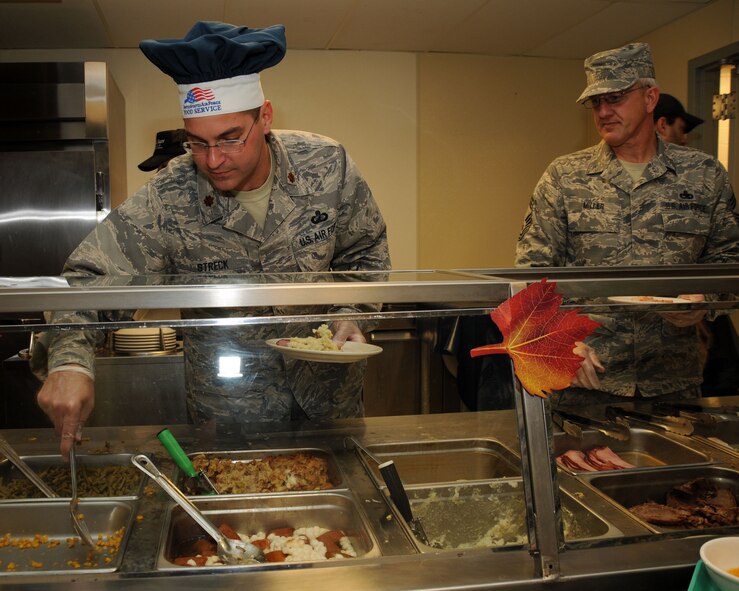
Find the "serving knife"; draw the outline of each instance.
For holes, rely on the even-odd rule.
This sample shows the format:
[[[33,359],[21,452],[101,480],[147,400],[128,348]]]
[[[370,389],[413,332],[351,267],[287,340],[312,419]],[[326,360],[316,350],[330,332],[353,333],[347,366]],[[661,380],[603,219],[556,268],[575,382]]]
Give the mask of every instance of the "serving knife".
[[[609,421],[604,421],[572,414],[561,410],[553,410],[553,421],[566,433],[574,437],[582,438],[582,428],[595,430],[610,438],[620,441],[627,441],[630,437],[630,431],[627,426]]]
[[[608,406],[605,411],[608,418],[622,424],[628,425],[633,423],[645,425],[651,427],[656,427],[662,430],[686,436],[692,435],[694,428],[693,423],[685,418],[669,416],[661,416],[633,410],[628,410],[618,407],[612,406]]]
[[[353,437],[348,437],[344,439],[345,447],[353,446],[357,450],[361,451],[370,459],[377,464],[379,471],[386,485],[390,498],[411,530],[418,540],[428,546],[432,545],[427,535],[419,517],[414,516],[408,496],[393,460],[384,461],[373,454],[362,445]]]

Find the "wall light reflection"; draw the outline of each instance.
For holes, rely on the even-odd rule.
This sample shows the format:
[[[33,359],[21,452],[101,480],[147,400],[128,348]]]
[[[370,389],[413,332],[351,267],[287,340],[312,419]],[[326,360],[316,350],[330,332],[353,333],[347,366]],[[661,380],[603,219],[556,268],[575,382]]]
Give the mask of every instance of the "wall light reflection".
[[[237,356],[221,356],[218,360],[218,365],[219,369],[218,373],[218,377],[231,378],[242,377],[241,368],[241,358]]]

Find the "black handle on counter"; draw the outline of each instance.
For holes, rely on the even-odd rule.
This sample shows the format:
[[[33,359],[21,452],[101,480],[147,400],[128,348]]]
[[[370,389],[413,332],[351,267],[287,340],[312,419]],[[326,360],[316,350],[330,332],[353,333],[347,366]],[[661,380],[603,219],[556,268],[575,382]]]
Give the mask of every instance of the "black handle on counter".
[[[380,472],[387,486],[391,498],[400,512],[403,518],[409,523],[413,520],[413,517],[409,499],[403,485],[396,468],[394,461],[390,460],[379,465]]]

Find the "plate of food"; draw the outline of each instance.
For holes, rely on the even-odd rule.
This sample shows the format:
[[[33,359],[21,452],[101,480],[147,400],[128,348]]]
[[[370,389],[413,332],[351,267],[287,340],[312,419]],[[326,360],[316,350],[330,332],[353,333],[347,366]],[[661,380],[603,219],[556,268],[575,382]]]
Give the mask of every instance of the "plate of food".
[[[642,304],[688,304],[693,303],[692,301],[684,298],[663,296],[613,296],[608,298],[611,301],[619,303]]]
[[[346,341],[340,348],[338,343],[332,340],[333,335],[326,324],[322,324],[318,329],[313,329],[314,337],[295,337],[270,339],[266,341],[267,345],[277,350],[287,357],[300,360],[330,363],[352,363],[380,353],[384,350],[378,346],[360,342]]]

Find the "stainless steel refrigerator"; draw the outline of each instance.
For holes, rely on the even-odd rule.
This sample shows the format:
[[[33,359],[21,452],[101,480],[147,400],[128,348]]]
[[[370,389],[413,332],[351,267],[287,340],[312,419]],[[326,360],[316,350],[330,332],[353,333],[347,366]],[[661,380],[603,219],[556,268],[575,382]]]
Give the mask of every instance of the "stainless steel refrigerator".
[[[112,203],[120,203],[126,197],[125,122],[124,100],[104,62],[60,62],[56,63],[0,63],[0,276],[26,277],[59,275],[69,254],[110,210]],[[0,427],[42,425],[46,423],[35,403],[35,390],[39,387],[24,363],[16,364],[20,371],[10,372],[8,362],[18,360],[17,353],[29,345],[29,332],[17,332],[13,325],[40,323],[43,311],[30,310],[26,313],[0,316],[0,325],[11,328],[0,331],[0,360],[6,360],[0,369]],[[25,422],[20,425],[8,420],[10,410]]]
[[[59,275],[68,255],[109,211],[113,194],[118,202],[125,198],[125,115],[123,98],[103,62],[62,62],[58,63],[0,63],[0,276]]]

